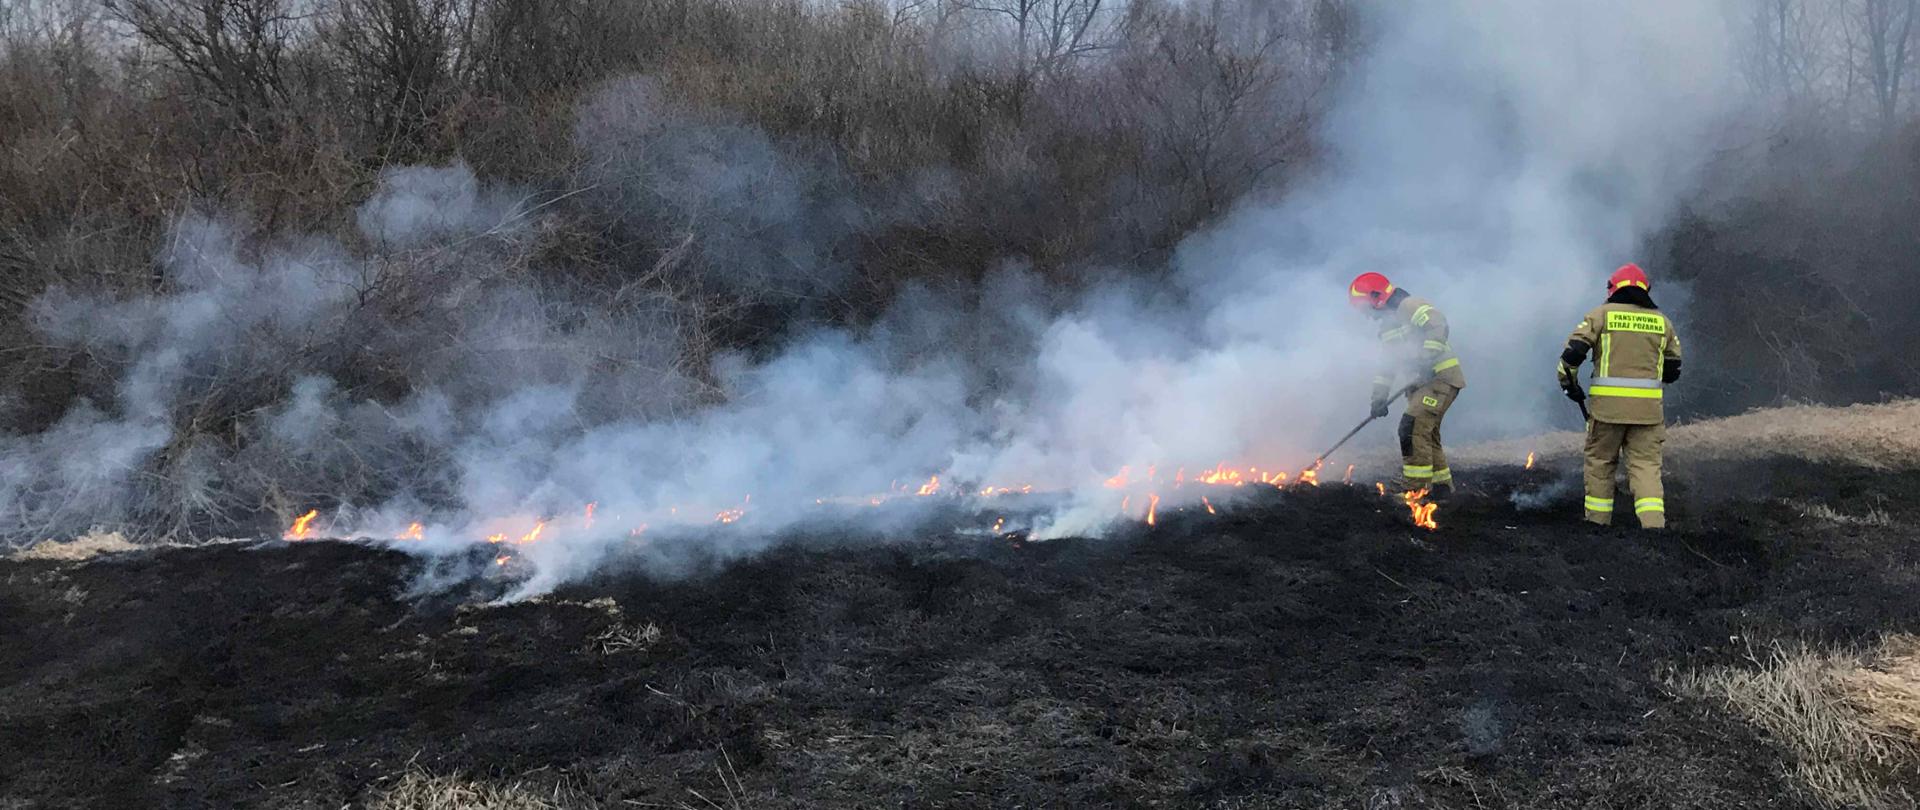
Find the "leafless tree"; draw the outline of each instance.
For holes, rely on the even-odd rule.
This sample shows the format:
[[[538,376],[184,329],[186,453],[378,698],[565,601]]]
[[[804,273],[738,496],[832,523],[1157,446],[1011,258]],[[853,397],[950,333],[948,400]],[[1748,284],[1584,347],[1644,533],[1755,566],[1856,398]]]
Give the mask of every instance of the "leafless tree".
[[[1891,128],[1896,124],[1904,83],[1911,68],[1911,48],[1915,35],[1915,17],[1920,11],[1920,0],[1859,0],[1854,22],[1858,32],[1856,59],[1862,63],[1861,71],[1873,92],[1878,122],[1884,128]]]
[[[1327,76],[1312,69],[1313,16],[1298,9],[1278,14],[1276,7],[1216,0],[1203,6],[1171,9],[1155,22],[1140,21],[1138,30],[1154,30],[1149,46],[1133,53],[1123,68],[1126,103],[1141,107],[1136,125],[1155,139],[1151,153],[1169,161],[1174,187],[1187,189],[1192,199],[1190,218],[1212,216],[1232,199],[1258,183],[1302,148],[1310,115],[1306,106]]]
[[[1113,20],[1104,0],[957,0],[960,8],[987,15],[1010,29],[1014,69],[1023,81],[1058,72],[1074,60],[1110,46]]]
[[[1827,43],[1822,40],[1822,30],[1830,17],[1808,0],[1756,0],[1749,9],[1748,23],[1751,39],[1742,54],[1746,78],[1756,91],[1766,95],[1803,97],[1811,94],[1819,74]]]
[[[287,58],[296,30],[305,17],[291,0],[108,0],[107,9],[148,43],[164,51],[178,67],[204,86],[210,97],[231,111],[244,126],[257,126],[269,110],[283,106],[288,96]]]
[[[458,23],[459,0],[338,0],[336,18],[325,28],[324,37],[337,55],[336,68],[382,143],[415,144],[427,123],[449,99],[456,69],[455,27]]]

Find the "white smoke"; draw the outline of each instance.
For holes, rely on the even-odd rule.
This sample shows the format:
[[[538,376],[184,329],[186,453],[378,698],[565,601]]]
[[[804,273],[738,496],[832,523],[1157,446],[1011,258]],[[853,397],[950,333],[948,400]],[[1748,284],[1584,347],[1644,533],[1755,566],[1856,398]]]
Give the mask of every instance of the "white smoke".
[[[1563,341],[1580,314],[1599,301],[1603,278],[1622,262],[1649,260],[1636,252],[1690,192],[1715,146],[1711,136],[1737,108],[1725,9],[1717,3],[1458,1],[1373,6],[1377,40],[1346,83],[1321,138],[1333,154],[1319,180],[1277,204],[1251,204],[1181,246],[1175,292],[1093,303],[1057,323],[1039,348],[1040,390],[1014,419],[1026,426],[997,458],[1012,469],[1041,464],[1056,477],[1106,475],[1124,465],[1196,468],[1221,457],[1311,461],[1316,443],[1364,415],[1365,385],[1374,364],[1368,324],[1343,306],[1345,283],[1360,271],[1381,271],[1447,312],[1470,384],[1447,421],[1455,439],[1531,433],[1571,411],[1548,380]],[[1097,491],[1055,525],[1055,532],[1089,532],[1112,515]]]
[[[1354,273],[1378,269],[1447,312],[1470,384],[1448,422],[1451,439],[1537,431],[1562,409],[1548,376],[1564,336],[1615,265],[1630,261],[1693,189],[1719,123],[1736,109],[1725,15],[1717,3],[1454,0],[1371,6],[1372,49],[1344,80],[1322,134],[1328,161],[1285,200],[1249,203],[1182,245],[1170,272],[1112,280],[1066,306],[1012,263],[971,294],[912,289],[873,330],[804,333],[770,359],[726,355],[687,369],[673,302],[591,301],[522,277],[521,232],[541,227],[543,204],[530,195],[483,187],[464,166],[392,170],[355,220],[377,259],[317,239],[248,255],[217,220],[188,217],[166,259],[172,294],[119,303],[57,293],[41,304],[39,322],[51,340],[110,356],[123,373],[113,417],[81,409],[45,435],[9,438],[0,449],[0,514],[23,514],[0,528],[21,532],[81,509],[130,518],[111,496],[170,439],[182,406],[238,366],[295,371],[288,395],[259,410],[248,470],[284,463],[286,480],[256,482],[238,497],[262,504],[331,491],[350,504],[326,517],[331,528],[388,536],[425,521],[424,550],[457,551],[490,534],[515,538],[550,520],[541,542],[509,548],[536,572],[521,593],[536,593],[679,526],[720,556],[752,551],[839,501],[922,486],[1038,486],[1070,493],[1039,534],[1095,533],[1116,517],[1115,495],[1099,485],[1122,469],[1196,472],[1221,461],[1298,468],[1364,413],[1374,364],[1372,324],[1346,307],[1343,288]],[[611,84],[584,103],[574,134],[589,160],[576,193],[618,232],[686,234],[688,253],[641,262],[695,261],[709,284],[804,299],[832,294],[849,276],[842,245],[870,228],[923,215],[940,183],[913,177],[884,205],[852,198],[838,172],[751,129],[686,115],[638,80]],[[363,312],[360,301],[401,284],[416,310]],[[311,353],[351,352],[351,380],[311,372]],[[236,459],[201,459],[180,469],[206,478]],[[92,447],[84,463],[55,458],[60,443]],[[1389,442],[1378,426],[1359,441]],[[58,503],[70,488],[90,497]]]
[[[1736,109],[1725,17],[1720,3],[1494,1],[1387,4],[1375,15],[1379,36],[1326,125],[1324,140],[1334,152],[1324,182],[1273,207],[1251,207],[1185,246],[1180,267],[1216,324],[1288,324],[1323,332],[1342,329],[1327,320],[1346,280],[1374,269],[1439,304],[1450,320],[1470,384],[1448,425],[1463,434],[1525,431],[1545,424],[1542,414],[1565,407],[1550,384],[1552,359],[1580,314],[1600,301],[1604,277],[1625,261],[1651,262],[1638,251],[1690,191],[1715,146],[1710,134]],[[1326,352],[1351,358],[1354,348],[1328,341]]]

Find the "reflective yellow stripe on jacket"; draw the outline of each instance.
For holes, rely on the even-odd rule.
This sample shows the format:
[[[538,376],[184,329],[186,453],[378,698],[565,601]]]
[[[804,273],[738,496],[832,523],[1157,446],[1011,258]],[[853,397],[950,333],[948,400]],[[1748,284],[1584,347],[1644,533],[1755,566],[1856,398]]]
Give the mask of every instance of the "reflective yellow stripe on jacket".
[[[1638,378],[1611,377],[1602,375],[1593,379],[1590,393],[1596,396],[1610,396],[1641,399],[1661,399],[1663,395],[1663,386],[1659,380]]]

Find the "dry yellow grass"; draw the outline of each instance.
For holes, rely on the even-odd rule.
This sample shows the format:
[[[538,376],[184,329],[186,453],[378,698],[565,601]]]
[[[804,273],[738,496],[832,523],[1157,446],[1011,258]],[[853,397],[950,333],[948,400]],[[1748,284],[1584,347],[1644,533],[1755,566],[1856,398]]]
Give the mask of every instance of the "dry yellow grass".
[[[23,560],[84,561],[102,554],[132,551],[139,547],[125,539],[119,532],[103,532],[96,531],[67,542],[43,541],[10,555],[12,559]]]
[[[1795,776],[1807,796],[1824,807],[1886,809],[1916,807],[1915,797],[1901,785],[1920,773],[1920,638],[1907,635],[1888,636],[1872,653],[1777,648],[1753,668],[1719,667],[1678,676],[1672,683],[1683,694],[1719,701],[1784,744],[1795,761]]]
[[[1670,427],[1667,448],[1668,457],[1693,461],[1743,460],[1767,457],[1794,457],[1816,462],[1852,464],[1875,469],[1900,470],[1920,467],[1920,400],[1840,407],[1794,406],[1758,410],[1737,416]],[[1537,452],[1542,459],[1578,457],[1583,435],[1572,430],[1527,438],[1482,443],[1449,450],[1449,457],[1457,465],[1516,464],[1530,452]]]
[[[583,805],[568,802],[557,790],[552,796],[543,797],[516,783],[499,785],[445,776],[433,776],[416,769],[406,772],[393,787],[384,792],[372,806],[373,810],[559,810]]]
[[[1920,637],[1904,634],[1891,637],[1881,645],[1874,658],[1865,666],[1842,673],[1841,686],[1849,702],[1861,710],[1867,723],[1882,737],[1903,742],[1912,751],[1920,748]]]

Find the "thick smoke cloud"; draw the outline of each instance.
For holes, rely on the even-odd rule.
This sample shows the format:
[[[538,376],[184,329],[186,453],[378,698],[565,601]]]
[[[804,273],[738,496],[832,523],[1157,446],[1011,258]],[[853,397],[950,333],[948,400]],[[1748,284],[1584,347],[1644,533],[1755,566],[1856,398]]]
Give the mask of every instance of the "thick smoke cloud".
[[[1008,466],[1050,465],[1049,473],[1082,481],[1126,465],[1197,468],[1218,459],[1311,460],[1315,443],[1362,416],[1372,366],[1370,325],[1341,305],[1348,278],[1375,269],[1442,305],[1470,382],[1448,423],[1453,439],[1524,433],[1566,423],[1571,410],[1548,381],[1562,340],[1580,314],[1598,302],[1606,273],[1630,260],[1690,191],[1715,146],[1710,134],[1735,111],[1725,10],[1717,4],[1463,2],[1379,4],[1371,16],[1378,38],[1346,84],[1321,137],[1332,155],[1319,180],[1277,204],[1250,205],[1181,246],[1175,294],[1099,299],[1057,323],[1039,348],[1042,389],[1019,419],[1037,429],[1020,433],[999,458]],[[1064,516],[1056,531],[1090,531],[1112,514],[1098,493]]]
[[[7,438],[0,459],[0,530],[12,536],[61,532],[168,512],[154,500],[213,496],[295,510],[320,501],[347,504],[325,518],[333,528],[389,537],[420,520],[426,539],[409,547],[454,552],[487,535],[520,536],[551,519],[544,541],[515,549],[535,572],[527,594],[590,570],[612,547],[686,526],[717,555],[749,552],[836,503],[940,478],[949,486],[1039,486],[1068,494],[1035,528],[1041,537],[1097,532],[1116,515],[1102,481],[1122,469],[1197,470],[1222,462],[1299,466],[1363,413],[1373,365],[1371,324],[1344,306],[1344,283],[1356,272],[1379,269],[1448,311],[1470,383],[1449,423],[1454,440],[1542,429],[1565,407],[1547,381],[1559,342],[1612,267],[1629,259],[1693,189],[1720,120],[1733,112],[1725,14],[1715,3],[1458,1],[1374,6],[1372,49],[1345,79],[1323,133],[1327,163],[1285,200],[1248,204],[1184,244],[1167,273],[1111,273],[1072,300],[1009,265],[969,293],[911,289],[873,329],[807,331],[769,358],[699,355],[682,343],[691,304],[672,298],[588,300],[529,276],[526,246],[561,205],[596,210],[617,234],[685,233],[683,249],[638,264],[689,263],[705,287],[802,300],[831,294],[848,280],[845,245],[867,230],[924,215],[939,183],[912,177],[884,204],[855,199],[828,159],[746,128],[672,108],[643,79],[612,83],[581,104],[574,135],[585,160],[577,190],[548,198],[479,184],[463,166],[396,169],[356,214],[362,245],[308,239],[252,250],[216,217],[187,216],[163,259],[169,294],[121,302],[55,292],[39,304],[36,322],[49,341],[82,349],[117,377],[116,402],[83,406],[45,434]],[[239,391],[259,396],[242,459],[177,444],[194,402]],[[168,487],[143,480],[164,456]],[[712,526],[728,510],[743,510],[739,523]]]
[[[1462,436],[1532,429],[1550,424],[1543,414],[1567,409],[1547,381],[1557,347],[1581,312],[1599,302],[1604,276],[1624,261],[1645,261],[1643,240],[1664,223],[1691,190],[1716,145],[1710,134],[1736,109],[1725,10],[1717,3],[1546,3],[1498,1],[1382,5],[1378,41],[1351,80],[1323,135],[1334,155],[1322,183],[1276,206],[1247,208],[1217,230],[1189,241],[1180,265],[1214,325],[1291,323],[1316,334],[1342,329],[1325,312],[1352,275],[1374,269],[1443,306],[1467,368],[1470,386],[1448,424]],[[1328,341],[1326,352],[1346,356],[1351,349]]]

